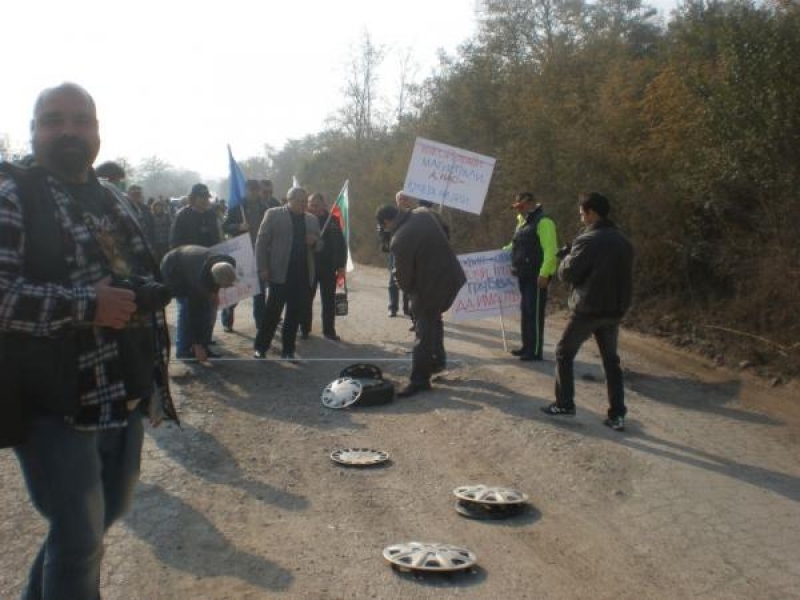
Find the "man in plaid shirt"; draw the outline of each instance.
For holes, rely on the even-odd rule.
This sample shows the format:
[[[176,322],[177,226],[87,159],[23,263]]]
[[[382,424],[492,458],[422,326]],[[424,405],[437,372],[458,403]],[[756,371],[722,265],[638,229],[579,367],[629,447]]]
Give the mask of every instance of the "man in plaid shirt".
[[[15,449],[33,504],[49,523],[50,530],[33,564],[24,598],[30,600],[98,600],[104,531],[128,508],[138,476],[143,435],[142,414],[147,413],[154,425],[164,417],[176,418],[169,394],[166,366],[170,346],[163,313],[164,297],[158,305],[146,302],[140,291],[158,287],[158,267],[135,220],[116,194],[97,180],[91,167],[100,145],[94,100],[82,87],[68,83],[43,91],[37,99],[31,128],[35,162],[23,172],[36,185],[22,184],[20,172],[14,177],[0,173],[0,332],[7,347],[9,339],[46,344],[57,339],[74,339],[73,376],[63,380],[73,382],[72,401],[57,406],[52,399],[22,394],[30,419],[27,439]],[[31,219],[47,223],[58,234],[49,239],[25,239]],[[51,256],[50,266],[39,263],[39,271],[63,271],[63,279],[30,276],[37,253]],[[34,204],[47,210],[25,215]],[[45,365],[41,378],[52,378]]]

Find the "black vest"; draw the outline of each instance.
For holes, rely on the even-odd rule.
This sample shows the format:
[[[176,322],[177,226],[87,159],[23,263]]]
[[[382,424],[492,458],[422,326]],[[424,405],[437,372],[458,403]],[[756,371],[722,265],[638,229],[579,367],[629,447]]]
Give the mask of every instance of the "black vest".
[[[525,224],[518,228],[513,237],[511,254],[512,272],[515,276],[521,279],[528,279],[538,277],[544,258],[543,252],[537,231],[538,225],[544,215],[540,208],[533,211],[527,215]]]

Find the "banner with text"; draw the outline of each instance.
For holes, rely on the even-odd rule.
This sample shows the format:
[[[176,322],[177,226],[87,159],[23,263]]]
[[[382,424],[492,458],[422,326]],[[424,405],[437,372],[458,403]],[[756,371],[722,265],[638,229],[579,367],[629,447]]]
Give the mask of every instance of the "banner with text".
[[[404,191],[412,197],[476,214],[480,214],[485,200],[496,159],[433,141],[417,137],[404,184]]]
[[[216,253],[232,256],[236,262],[237,283],[229,288],[219,289],[219,308],[223,308],[237,303],[260,292],[260,288],[256,268],[256,264],[250,234],[246,233],[234,238],[226,240],[210,248]]]
[[[455,321],[479,319],[501,315],[508,310],[514,311],[520,304],[518,281],[511,273],[511,252],[500,250],[483,252],[459,255],[458,258],[466,274],[467,282],[461,289],[450,310],[450,317]]]

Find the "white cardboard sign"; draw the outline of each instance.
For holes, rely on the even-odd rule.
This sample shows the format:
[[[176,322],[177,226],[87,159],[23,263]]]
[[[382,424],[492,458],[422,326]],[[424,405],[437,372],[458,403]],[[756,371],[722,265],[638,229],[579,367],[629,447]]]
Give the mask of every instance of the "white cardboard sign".
[[[251,240],[248,232],[224,241],[210,248],[216,253],[232,256],[236,262],[237,283],[229,288],[219,289],[219,308],[224,308],[261,292],[256,269],[256,263]]]
[[[511,274],[511,253],[504,250],[494,250],[457,256],[467,277],[467,282],[460,290],[450,310],[450,316],[454,321],[473,320],[501,315],[506,311],[515,311],[521,301],[517,278]]]
[[[496,159],[444,144],[417,137],[403,188],[409,196],[475,214],[480,214],[485,200]]]

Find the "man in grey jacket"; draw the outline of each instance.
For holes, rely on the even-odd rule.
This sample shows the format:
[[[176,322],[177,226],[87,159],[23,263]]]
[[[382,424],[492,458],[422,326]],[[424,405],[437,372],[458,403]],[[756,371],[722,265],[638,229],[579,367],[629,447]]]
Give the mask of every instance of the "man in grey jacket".
[[[558,269],[558,278],[571,284],[569,306],[572,314],[556,348],[557,367],[555,393],[557,401],[541,410],[551,416],[575,416],[573,362],[582,344],[591,334],[595,337],[601,356],[606,379],[610,406],[604,424],[617,431],[624,430],[625,406],[623,380],[617,348],[620,321],[630,306],[632,295],[632,270],[634,253],[631,243],[608,218],[610,203],[606,197],[596,192],[582,194],[579,203],[580,220],[586,225],[586,230],[575,239],[571,247],[566,247],[558,253],[562,260]]]
[[[390,248],[395,260],[394,266],[396,280],[400,289],[410,296],[410,307],[416,321],[416,340],[412,356],[412,370],[409,384],[397,393],[398,397],[407,397],[431,388],[430,379],[432,374],[445,368],[446,359],[443,338],[442,314],[450,308],[459,290],[466,282],[466,277],[460,263],[451,247],[443,224],[439,216],[425,208],[418,208],[411,212],[400,210],[395,206],[385,205],[376,212],[378,223],[384,230],[392,233]]]
[[[314,252],[322,248],[318,218],[305,212],[308,192],[300,187],[293,187],[288,192],[286,205],[267,210],[261,223],[256,240],[256,261],[260,279],[269,289],[264,318],[258,330],[254,344],[255,358],[261,359],[265,358],[285,305],[286,309],[282,329],[282,358],[294,359],[297,330],[305,313],[315,275]]]

